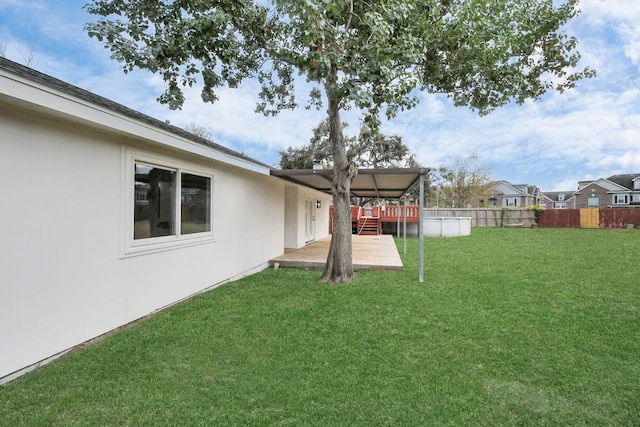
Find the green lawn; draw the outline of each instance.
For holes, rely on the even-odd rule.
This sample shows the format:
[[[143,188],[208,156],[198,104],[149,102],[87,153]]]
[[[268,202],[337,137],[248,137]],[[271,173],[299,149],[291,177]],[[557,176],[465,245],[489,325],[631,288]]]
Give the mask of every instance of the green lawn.
[[[358,272],[354,284],[336,286],[318,283],[319,271],[272,269],[219,288],[166,311],[0,387],[0,426],[20,425],[252,426],[379,426],[469,425],[640,426],[640,233],[632,230],[473,229],[470,237],[425,240],[425,283],[417,283],[417,239],[410,239],[403,272]]]

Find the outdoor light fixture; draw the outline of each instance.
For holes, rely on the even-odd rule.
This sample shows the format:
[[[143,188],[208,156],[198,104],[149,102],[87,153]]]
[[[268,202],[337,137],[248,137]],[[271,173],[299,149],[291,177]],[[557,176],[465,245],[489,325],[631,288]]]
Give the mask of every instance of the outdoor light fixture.
[[[318,209],[321,208],[321,202],[322,201],[318,200],[317,199],[316,206]]]

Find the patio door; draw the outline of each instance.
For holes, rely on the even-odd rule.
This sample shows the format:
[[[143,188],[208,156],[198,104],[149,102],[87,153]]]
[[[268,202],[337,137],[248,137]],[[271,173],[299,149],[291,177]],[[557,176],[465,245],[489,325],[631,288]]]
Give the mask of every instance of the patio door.
[[[307,198],[305,201],[305,241],[310,242],[315,240],[316,232],[316,224],[315,220],[316,212],[316,204],[315,200]]]

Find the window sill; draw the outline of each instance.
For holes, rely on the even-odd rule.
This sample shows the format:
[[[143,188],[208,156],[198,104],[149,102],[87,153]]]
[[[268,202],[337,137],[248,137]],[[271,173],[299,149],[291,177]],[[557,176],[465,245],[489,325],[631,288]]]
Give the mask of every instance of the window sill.
[[[120,258],[126,258],[178,249],[193,246],[211,243],[216,241],[214,234],[208,234],[203,236],[183,237],[168,240],[164,239],[162,242],[152,243],[129,244],[122,252]]]

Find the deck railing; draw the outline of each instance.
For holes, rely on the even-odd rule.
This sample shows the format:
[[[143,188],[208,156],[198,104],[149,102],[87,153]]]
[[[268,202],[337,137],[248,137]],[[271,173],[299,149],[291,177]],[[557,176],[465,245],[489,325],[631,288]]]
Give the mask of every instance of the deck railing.
[[[382,222],[397,222],[399,217],[402,222],[404,219],[404,212],[405,206],[399,206],[394,205],[390,206],[385,206],[385,208],[381,215]],[[407,218],[407,222],[419,222],[419,206],[410,205],[406,206]]]
[[[374,218],[380,222],[397,222],[399,217],[400,222],[404,221],[404,214],[405,206],[394,206],[385,206],[384,209],[380,206],[371,207],[371,214],[367,216],[367,212],[366,208],[358,206],[351,206],[351,214],[352,228],[354,233],[358,233],[358,224],[362,225],[363,217]],[[409,205],[411,206],[406,206],[407,216],[406,218],[408,223],[415,223],[419,221],[419,206]],[[330,229],[330,233],[332,232],[334,215],[333,206],[330,206],[330,221],[329,225]]]

